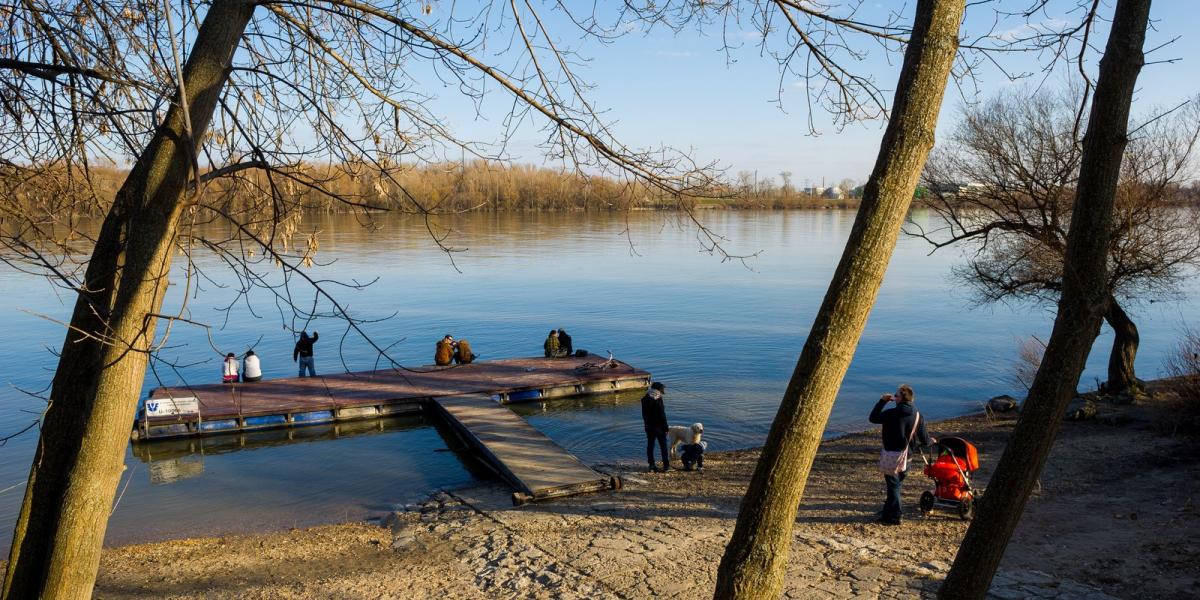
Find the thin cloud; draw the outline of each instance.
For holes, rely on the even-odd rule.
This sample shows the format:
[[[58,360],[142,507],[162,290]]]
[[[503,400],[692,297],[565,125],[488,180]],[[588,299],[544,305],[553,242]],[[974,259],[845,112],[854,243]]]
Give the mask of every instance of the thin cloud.
[[[1037,23],[1025,23],[1007,30],[992,34],[991,38],[1006,42],[1013,42],[1038,35],[1051,34],[1060,31],[1064,26],[1069,25],[1067,21],[1056,18],[1049,18]]]

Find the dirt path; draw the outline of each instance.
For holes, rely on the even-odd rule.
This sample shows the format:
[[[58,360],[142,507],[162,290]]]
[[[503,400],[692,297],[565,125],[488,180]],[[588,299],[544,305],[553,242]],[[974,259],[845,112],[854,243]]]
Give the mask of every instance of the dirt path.
[[[708,454],[705,473],[644,474],[625,464],[599,466],[625,475],[627,489],[518,508],[511,507],[508,490],[495,485],[438,493],[426,502],[386,516],[380,524],[346,524],[280,533],[177,541],[112,549],[105,552],[96,594],[100,598],[578,598],[710,598],[717,566],[758,452],[751,450]],[[992,590],[995,597],[1106,598],[1110,597],[1193,598],[1200,594],[1200,467],[1194,443],[1161,435],[1157,407],[1107,407],[1096,421],[1066,424],[1053,452],[1039,495],[1032,500]],[[882,499],[882,482],[873,469],[878,450],[877,433],[868,431],[823,444],[798,517],[785,598],[916,598],[929,595],[948,567],[967,525],[954,515],[939,513],[921,519],[913,503],[928,481],[915,469],[906,483],[907,519],[902,527],[884,527],[872,522]],[[985,482],[1014,420],[970,417],[942,422],[930,428],[935,435],[961,435],[978,444],[984,466],[975,483]]]

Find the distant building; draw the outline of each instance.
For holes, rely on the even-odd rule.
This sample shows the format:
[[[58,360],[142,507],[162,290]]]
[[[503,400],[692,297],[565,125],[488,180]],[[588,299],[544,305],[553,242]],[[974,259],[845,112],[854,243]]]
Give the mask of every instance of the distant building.
[[[988,186],[986,184],[975,182],[968,182],[964,183],[956,182],[937,182],[929,185],[929,191],[938,194],[965,194],[978,193],[986,190]]]
[[[839,187],[833,186],[828,188],[824,188],[820,194],[824,199],[838,200],[846,199],[846,193]]]

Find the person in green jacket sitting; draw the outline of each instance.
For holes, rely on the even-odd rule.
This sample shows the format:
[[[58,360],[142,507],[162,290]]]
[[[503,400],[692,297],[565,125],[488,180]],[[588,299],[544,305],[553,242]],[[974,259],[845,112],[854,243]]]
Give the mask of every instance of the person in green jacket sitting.
[[[544,356],[548,358],[556,358],[565,356],[565,353],[562,349],[559,340],[557,330],[551,330],[543,346],[544,348]]]

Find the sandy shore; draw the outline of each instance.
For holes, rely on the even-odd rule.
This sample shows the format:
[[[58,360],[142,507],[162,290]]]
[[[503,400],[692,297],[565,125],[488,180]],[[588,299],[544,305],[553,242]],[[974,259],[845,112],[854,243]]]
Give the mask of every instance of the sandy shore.
[[[277,533],[174,541],[106,549],[96,590],[98,598],[647,598],[711,598],[716,569],[757,456],[755,450],[707,454],[705,473],[645,474],[639,464],[597,465],[626,477],[626,489],[513,509],[507,488],[488,486],[439,492],[426,502],[380,518],[380,523],[353,523]],[[1098,419],[1064,425],[1036,497],[1031,501],[992,592],[997,597],[1104,598],[1108,597],[1195,598],[1200,592],[1200,451],[1193,440],[1165,435],[1162,400],[1134,407],[1102,406]],[[898,528],[873,523],[882,499],[882,481],[873,468],[878,450],[877,431],[832,440],[821,447],[798,518],[785,598],[927,598],[947,569],[967,524],[944,511],[920,518],[914,502],[929,480],[914,469],[905,487],[906,521]],[[978,445],[983,465],[975,484],[985,483],[1016,418],[974,416],[936,423],[931,434],[964,436]]]

